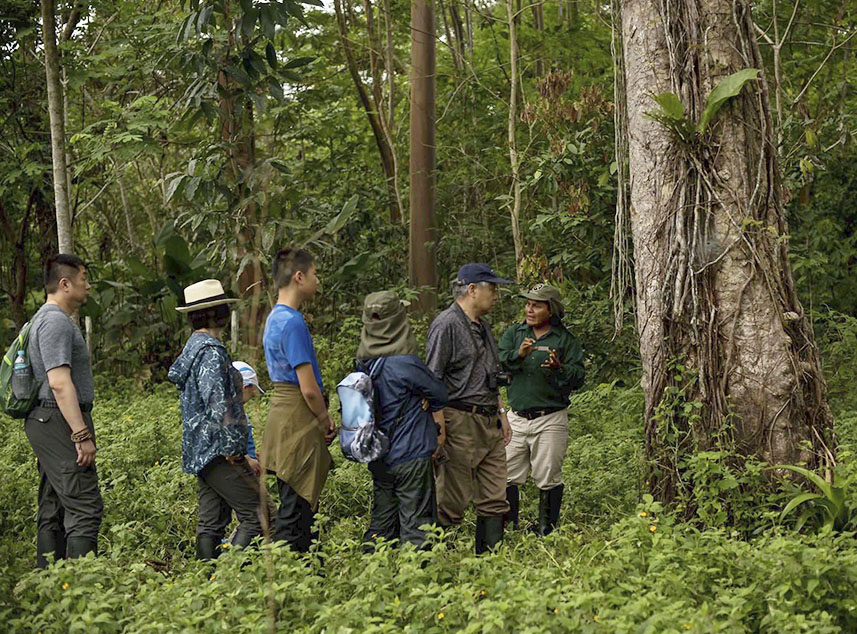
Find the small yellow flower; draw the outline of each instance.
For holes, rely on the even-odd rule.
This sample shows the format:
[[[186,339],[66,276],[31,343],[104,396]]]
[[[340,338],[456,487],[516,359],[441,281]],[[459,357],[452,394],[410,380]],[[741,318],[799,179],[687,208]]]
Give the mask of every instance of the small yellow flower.
[[[554,611],[555,614],[558,614],[558,608],[555,608]]]
[[[482,590],[480,592],[480,596],[483,596],[484,597],[486,593],[484,592],[486,591]]]
[[[649,484],[649,481],[646,481],[645,484],[645,486],[649,486],[650,482]]]
[[[216,580],[215,579],[216,577],[213,573],[210,577],[210,581]]]
[[[644,511],[643,511],[639,513],[639,515],[642,519],[643,518],[647,517],[647,513]]]
[[[691,629],[691,625],[689,623],[685,623],[684,625],[684,629],[686,630],[690,630]]]
[[[159,466],[160,462],[158,461],[156,461],[155,466]]]
[[[599,620],[599,614],[598,616],[597,614],[593,616],[594,621],[598,622]]]
[[[62,588],[63,590],[67,590],[70,586],[69,587],[69,583],[65,582],[67,583],[63,583]]]
[[[657,530],[657,526],[655,525],[650,525],[649,527],[649,531],[651,532],[655,532]]]
[[[444,612],[443,614],[442,612],[438,614],[437,617],[438,620],[442,620],[444,617]]]
[[[231,544],[228,542],[224,542],[221,546],[222,549],[225,550],[231,547]]]

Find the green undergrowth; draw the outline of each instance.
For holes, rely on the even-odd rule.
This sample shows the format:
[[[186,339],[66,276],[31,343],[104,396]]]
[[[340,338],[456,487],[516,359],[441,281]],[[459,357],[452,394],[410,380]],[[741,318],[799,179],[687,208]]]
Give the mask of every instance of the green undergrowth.
[[[716,455],[706,456],[688,472],[708,493],[701,499],[711,521],[680,521],[645,494],[640,390],[605,383],[572,396],[571,440],[564,471],[566,490],[560,529],[543,540],[524,529],[507,534],[503,549],[489,557],[473,557],[473,517],[453,532],[436,531],[431,553],[384,547],[371,556],[362,554],[359,541],[369,516],[370,480],[365,466],[346,462],[334,447],[336,465],[323,494],[319,519],[322,539],[309,557],[299,557],[282,548],[224,553],[214,565],[193,560],[197,483],[180,468],[180,419],[175,388],[163,384],[144,394],[118,380],[103,384],[94,414],[98,429],[100,475],[106,510],[98,559],[59,562],[47,571],[33,571],[37,476],[34,460],[19,421],[1,420],[8,432],[0,453],[5,475],[0,481],[0,618],[6,632],[266,632],[273,603],[277,631],[326,632],[463,631],[476,632],[847,632],[857,630],[857,551],[852,533],[803,535],[777,521],[783,497],[771,491],[752,496],[753,473],[724,473]],[[743,526],[717,527],[717,504],[740,506]],[[855,417],[840,413],[838,434],[847,455],[854,441]],[[522,525],[536,517],[537,493],[530,483],[522,491]],[[249,404],[257,435],[261,435],[267,402]],[[740,484],[718,487],[731,477]]]

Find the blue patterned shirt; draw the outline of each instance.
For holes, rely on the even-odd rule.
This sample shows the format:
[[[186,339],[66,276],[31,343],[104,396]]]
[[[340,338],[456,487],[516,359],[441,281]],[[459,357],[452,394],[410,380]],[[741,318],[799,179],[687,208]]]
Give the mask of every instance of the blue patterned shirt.
[[[247,453],[248,433],[248,420],[242,404],[240,373],[232,367],[232,362],[223,343],[205,333],[195,332],[190,337],[181,353],[169,370],[168,379],[179,387],[183,426],[182,449],[182,468],[188,474],[199,474],[211,460],[219,456],[243,455]]]

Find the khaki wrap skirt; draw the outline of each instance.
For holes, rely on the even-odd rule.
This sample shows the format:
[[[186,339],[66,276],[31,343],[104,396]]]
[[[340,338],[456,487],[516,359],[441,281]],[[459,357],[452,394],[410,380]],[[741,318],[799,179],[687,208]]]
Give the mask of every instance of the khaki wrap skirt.
[[[332,463],[332,459],[324,439],[322,425],[308,407],[298,385],[289,383],[275,383],[270,403],[270,408],[259,453],[260,463],[266,471],[276,473],[277,477],[290,485],[298,495],[309,502],[313,510],[317,508],[319,497]]]

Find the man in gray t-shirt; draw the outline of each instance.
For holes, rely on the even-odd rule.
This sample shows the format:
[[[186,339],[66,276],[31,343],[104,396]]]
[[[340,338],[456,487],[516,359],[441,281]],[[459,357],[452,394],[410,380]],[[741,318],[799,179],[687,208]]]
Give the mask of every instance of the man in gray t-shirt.
[[[37,457],[40,479],[38,501],[37,566],[46,567],[49,554],[55,559],[80,557],[97,550],[97,540],[103,509],[95,462],[96,451],[94,429],[90,412],[94,398],[94,385],[89,356],[83,336],[71,316],[85,303],[90,289],[83,260],[73,255],[61,254],[48,259],[44,267],[44,278],[47,301],[33,317],[28,350],[35,379],[40,382],[39,399],[25,421],[25,432]]]

